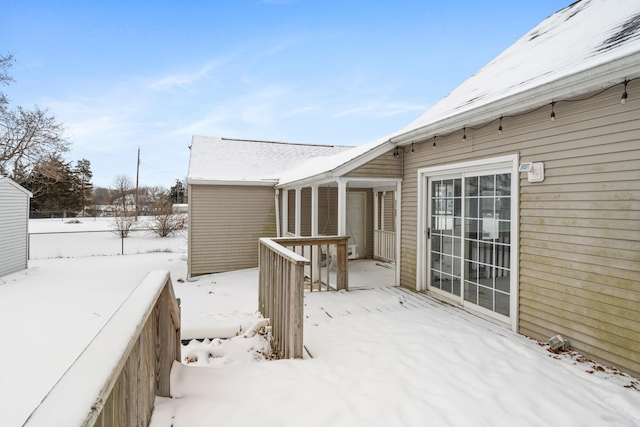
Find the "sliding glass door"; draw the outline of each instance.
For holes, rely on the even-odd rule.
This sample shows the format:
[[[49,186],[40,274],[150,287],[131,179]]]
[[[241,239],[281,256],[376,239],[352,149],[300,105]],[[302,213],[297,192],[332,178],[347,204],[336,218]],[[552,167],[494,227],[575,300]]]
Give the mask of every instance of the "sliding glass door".
[[[428,274],[427,282],[430,290],[458,300],[464,305],[499,318],[510,318],[511,278],[511,170],[471,171],[454,174],[431,175],[426,178],[427,199],[426,239]]]

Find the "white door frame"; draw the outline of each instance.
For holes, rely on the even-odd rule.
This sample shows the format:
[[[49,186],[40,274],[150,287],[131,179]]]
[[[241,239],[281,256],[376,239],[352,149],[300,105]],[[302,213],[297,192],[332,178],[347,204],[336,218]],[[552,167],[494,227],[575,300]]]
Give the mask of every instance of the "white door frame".
[[[416,261],[416,288],[420,291],[427,291],[429,269],[428,258],[428,241],[426,237],[430,209],[428,196],[428,178],[471,172],[481,172],[507,168],[511,170],[512,177],[511,184],[511,210],[512,214],[510,234],[512,244],[510,254],[511,275],[510,310],[510,326],[513,331],[517,331],[518,326],[519,262],[519,179],[518,168],[519,156],[516,154],[448,165],[423,168],[417,170],[417,210]],[[462,289],[459,301],[462,305],[464,293]],[[464,284],[460,283],[463,290]],[[448,295],[449,299],[453,295]]]

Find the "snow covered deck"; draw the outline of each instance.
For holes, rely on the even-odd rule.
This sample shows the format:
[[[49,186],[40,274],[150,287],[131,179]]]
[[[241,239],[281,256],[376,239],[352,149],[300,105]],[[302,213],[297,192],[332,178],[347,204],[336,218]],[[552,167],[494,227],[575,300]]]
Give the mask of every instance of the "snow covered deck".
[[[305,346],[313,358],[269,361],[262,354],[265,340],[260,335],[200,343],[195,340],[182,348],[182,364],[173,365],[170,398],[156,398],[151,427],[207,426],[213,423],[238,426],[283,426],[368,425],[377,426],[446,425],[564,425],[640,425],[640,381],[588,361],[576,354],[552,354],[541,344],[427,296],[393,286],[394,270],[372,261],[350,261],[350,291],[305,293]],[[78,338],[92,337],[151,269],[170,268],[176,294],[182,301],[182,337],[231,337],[260,320],[257,308],[257,268],[186,279],[186,262],[181,254],[161,253],[129,256],[42,260],[32,262],[29,271],[0,278],[0,336],[4,351],[0,352],[0,426],[20,426],[79,354]],[[75,324],[75,335],[69,333],[65,326]],[[186,356],[198,361],[187,364]]]
[[[122,303],[108,321],[82,351],[31,414],[24,426],[98,426],[147,425],[150,420],[156,395],[170,396],[169,378],[173,362],[180,359],[180,316],[168,271],[157,270],[150,273]]]
[[[76,391],[84,390],[100,377],[111,373],[114,367],[107,362],[111,352],[98,352],[100,359],[92,361],[82,355],[94,351],[103,332],[110,328],[109,320],[115,318],[113,314],[127,308],[124,304],[151,270],[170,269],[175,277],[185,269],[184,262],[174,263],[180,255],[163,253],[131,256],[93,257],[78,259],[57,259],[32,261],[28,270],[0,278],[0,340],[2,347],[0,354],[0,426],[22,426],[51,391],[83,370],[74,368],[89,362],[89,373],[75,377],[69,386]],[[56,409],[57,414],[71,416],[70,405],[74,400]],[[124,324],[135,329],[140,319],[129,319]],[[121,331],[121,338],[128,342],[130,335]],[[55,425],[53,415],[44,425]],[[92,402],[98,396],[97,392],[87,397]],[[108,348],[114,348],[114,342],[107,339]],[[91,409],[89,404],[84,415]],[[63,422],[58,425],[70,425]]]
[[[360,286],[347,291],[305,293],[305,346],[312,358],[269,361],[259,355],[264,349],[257,337],[193,342],[182,349],[191,362],[175,365],[172,374],[172,399],[158,398],[151,427],[205,426],[215,423],[238,426],[295,426],[360,425],[394,427],[433,425],[443,426],[638,425],[640,421],[640,386],[635,379],[587,360],[574,353],[552,354],[544,345],[426,295],[395,287],[378,286],[376,263],[359,264],[371,282],[360,281]],[[234,293],[244,298],[258,295],[254,284],[258,274],[254,269],[206,276],[184,285],[183,290],[211,297],[209,305],[224,322],[253,323],[257,319],[243,310],[244,302],[234,303]]]

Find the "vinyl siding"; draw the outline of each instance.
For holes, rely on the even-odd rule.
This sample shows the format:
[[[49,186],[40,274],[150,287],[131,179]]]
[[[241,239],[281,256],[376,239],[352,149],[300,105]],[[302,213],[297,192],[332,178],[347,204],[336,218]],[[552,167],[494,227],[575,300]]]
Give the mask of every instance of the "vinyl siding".
[[[274,188],[267,186],[233,186],[189,185],[189,246],[188,262],[189,276],[255,267],[258,265],[258,238],[263,237],[274,237],[276,233],[275,216]]]
[[[505,155],[520,154],[520,161],[544,162],[545,182],[529,183],[525,172],[520,175],[519,332],[544,341],[558,333],[570,339],[572,347],[589,357],[604,363],[617,366],[635,375],[640,374],[640,80],[628,84],[629,102],[620,105],[621,86],[617,86],[586,100],[555,104],[556,122],[549,121],[550,107],[503,120],[504,134],[497,133],[497,120],[478,130],[467,129],[467,142],[462,142],[462,131],[436,139],[437,147],[433,149],[433,138],[415,146],[415,155],[404,154],[404,179],[402,188],[401,285],[416,288],[417,169]]]
[[[364,243],[357,248],[358,253],[360,258],[372,259],[374,251],[373,238],[374,240],[373,223],[374,210],[373,195],[373,190],[368,188],[362,188],[350,187],[347,192],[364,193],[365,197],[365,217],[363,220],[364,232],[365,239]]]
[[[387,192],[385,196],[384,203],[384,220],[383,229],[386,231],[395,231],[395,192]]]
[[[8,182],[4,181],[0,183],[0,255],[0,277],[14,272],[26,269],[28,261],[28,224],[29,196],[25,193]]]
[[[318,187],[318,222],[319,234],[324,235],[337,235],[338,215],[338,191],[337,187]]]
[[[398,158],[394,157],[393,150],[385,154],[346,174],[347,177],[360,177],[369,178],[373,177],[384,178],[402,178],[402,165]]]
[[[311,187],[301,188],[300,199],[301,197],[301,229],[300,236],[311,236]],[[295,190],[289,190],[288,195],[288,230],[290,233],[295,234],[295,208],[297,193]]]

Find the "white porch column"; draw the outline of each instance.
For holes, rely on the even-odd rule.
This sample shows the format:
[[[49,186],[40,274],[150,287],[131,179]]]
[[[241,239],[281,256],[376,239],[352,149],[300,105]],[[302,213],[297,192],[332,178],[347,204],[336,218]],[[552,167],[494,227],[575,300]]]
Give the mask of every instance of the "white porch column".
[[[386,206],[385,201],[386,192],[382,192],[381,199],[381,204],[382,208],[380,214],[380,221],[378,225],[380,230],[385,230],[385,210]]]
[[[373,197],[374,205],[374,223],[373,221],[374,230],[378,230],[380,228],[379,225],[379,194],[381,194],[377,191],[374,191],[374,199]]]
[[[319,209],[318,196],[318,187],[318,185],[311,186],[311,236],[318,236],[318,226],[319,222],[318,218],[319,214],[318,209]],[[318,248],[315,244],[312,248],[311,260],[312,264],[312,270],[311,268],[312,275],[311,279],[313,284],[320,279],[320,258]]]
[[[347,234],[346,220],[347,196],[347,181],[338,181],[338,236],[346,236]]]
[[[282,225],[281,236],[279,237],[286,237],[288,230],[288,190],[283,188],[282,193]]]
[[[396,274],[396,281],[395,285],[400,287],[401,283],[401,269],[402,265],[401,252],[401,233],[402,235],[401,226],[401,194],[402,186],[401,182],[396,182],[395,203],[396,213],[395,222],[396,244],[395,264]]]
[[[319,206],[318,201],[318,186],[311,186],[311,236],[318,236],[318,226],[319,222],[318,217],[319,215],[318,210]]]
[[[379,255],[379,235],[378,230],[380,229],[379,224],[379,196],[380,192],[374,191],[373,195],[374,209],[374,219],[373,223],[374,237],[374,258]]]
[[[301,193],[302,189],[300,188],[296,188],[295,191],[295,232],[296,236],[301,236]]]

